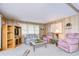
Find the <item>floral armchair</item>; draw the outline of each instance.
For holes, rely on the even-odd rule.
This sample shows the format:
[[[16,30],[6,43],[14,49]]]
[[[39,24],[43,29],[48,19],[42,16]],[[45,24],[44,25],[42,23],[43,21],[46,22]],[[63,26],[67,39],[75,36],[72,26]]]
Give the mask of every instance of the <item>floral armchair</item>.
[[[39,39],[39,35],[35,34],[26,34],[22,37],[24,37],[24,43],[27,44],[29,44],[32,40],[33,42],[37,39]]]
[[[47,34],[49,35],[44,35],[43,38],[44,42],[49,43],[50,43],[51,39],[53,39],[53,38],[52,34]]]

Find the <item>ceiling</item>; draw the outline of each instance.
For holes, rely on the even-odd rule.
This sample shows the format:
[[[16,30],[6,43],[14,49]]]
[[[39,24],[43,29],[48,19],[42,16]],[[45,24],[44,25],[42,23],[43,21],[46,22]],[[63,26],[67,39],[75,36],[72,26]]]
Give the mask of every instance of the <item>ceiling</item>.
[[[72,5],[76,6],[75,7],[79,10],[79,3],[76,3]]]
[[[54,21],[61,18],[74,15],[77,14],[75,10],[74,10],[66,4],[62,3],[3,3],[1,4],[0,5],[0,9],[2,13],[3,11],[4,15],[5,13],[7,17],[12,17],[16,18],[21,21],[27,21],[41,23],[46,23],[52,21]],[[79,10],[79,4],[73,4],[78,10]]]

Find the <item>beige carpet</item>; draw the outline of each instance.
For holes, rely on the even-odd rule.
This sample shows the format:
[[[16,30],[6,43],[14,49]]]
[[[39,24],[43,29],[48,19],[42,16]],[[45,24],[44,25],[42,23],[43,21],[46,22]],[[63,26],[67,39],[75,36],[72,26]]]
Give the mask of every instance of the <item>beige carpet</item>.
[[[43,47],[37,48],[35,52],[33,52],[32,47],[30,47],[30,51],[31,51],[28,56],[79,56],[79,51],[71,53],[68,53],[63,50],[59,48],[54,45],[50,44],[49,45],[48,43],[47,48]]]
[[[27,55],[30,56],[79,56],[79,51],[72,53],[68,53],[63,50],[59,48],[54,45],[50,44],[47,45],[47,48],[43,47],[45,46],[37,48],[34,53],[32,46],[27,45],[23,44],[21,45],[16,48],[10,49],[3,51],[0,52],[0,56],[23,56],[24,52],[26,56],[26,53],[25,53],[28,48],[30,51],[31,52]]]

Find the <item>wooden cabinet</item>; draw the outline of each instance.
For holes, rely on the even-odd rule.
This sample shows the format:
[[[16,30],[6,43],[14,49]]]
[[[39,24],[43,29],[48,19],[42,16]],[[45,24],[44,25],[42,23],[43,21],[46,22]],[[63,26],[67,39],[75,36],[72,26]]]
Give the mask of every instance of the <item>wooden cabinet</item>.
[[[14,36],[13,30],[13,26],[11,25],[7,25],[7,48],[12,48],[13,47],[14,39],[13,34]]]
[[[7,48],[7,28],[6,23],[6,19],[3,15],[1,21],[2,19],[2,50],[8,49]]]
[[[2,39],[1,35],[2,37],[2,33],[1,33],[2,31],[1,27],[2,29],[2,25],[1,14],[0,16],[0,51],[2,47],[2,43],[1,45],[2,41],[1,37]]]
[[[22,38],[21,33],[22,35],[21,31],[21,27],[17,26],[15,26],[14,31],[15,36],[14,34],[15,40],[15,45],[17,46],[22,43]]]
[[[5,50],[9,48],[14,48],[20,44],[22,43],[22,39],[21,36],[22,38],[21,33],[22,35],[21,31],[21,27],[19,26],[17,26],[9,22],[10,23],[7,23],[8,19],[7,21],[6,19],[3,15],[1,21],[2,19],[2,44],[1,42],[2,46],[2,50]],[[16,31],[16,29],[17,29],[17,30]],[[17,32],[17,33],[16,34],[16,32]]]

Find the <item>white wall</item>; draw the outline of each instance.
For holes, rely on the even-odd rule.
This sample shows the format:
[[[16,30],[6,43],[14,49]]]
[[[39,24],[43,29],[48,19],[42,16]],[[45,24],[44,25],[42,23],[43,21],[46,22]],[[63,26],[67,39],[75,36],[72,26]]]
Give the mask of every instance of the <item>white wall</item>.
[[[79,33],[79,15],[75,15],[77,16],[74,16],[67,18],[63,20],[63,38],[64,38],[66,33]],[[71,26],[69,30],[66,26],[67,23],[71,23]]]
[[[62,26],[61,26],[60,22],[56,24],[57,23],[53,23],[51,27],[51,24],[48,25],[48,28],[47,32],[53,32],[53,33],[57,30],[55,29],[59,29],[60,30],[62,34],[61,37],[64,38],[65,38],[65,34],[68,33],[79,33],[79,15],[74,15],[76,16],[72,16],[64,19],[63,20],[62,22],[61,20]],[[69,30],[66,26],[67,23],[71,23],[72,26],[71,26]]]
[[[75,16],[65,19],[63,25],[64,23],[64,28],[63,26],[64,30],[64,33],[79,33],[79,16]],[[69,29],[66,28],[66,24],[68,23],[71,23],[71,28]]]

